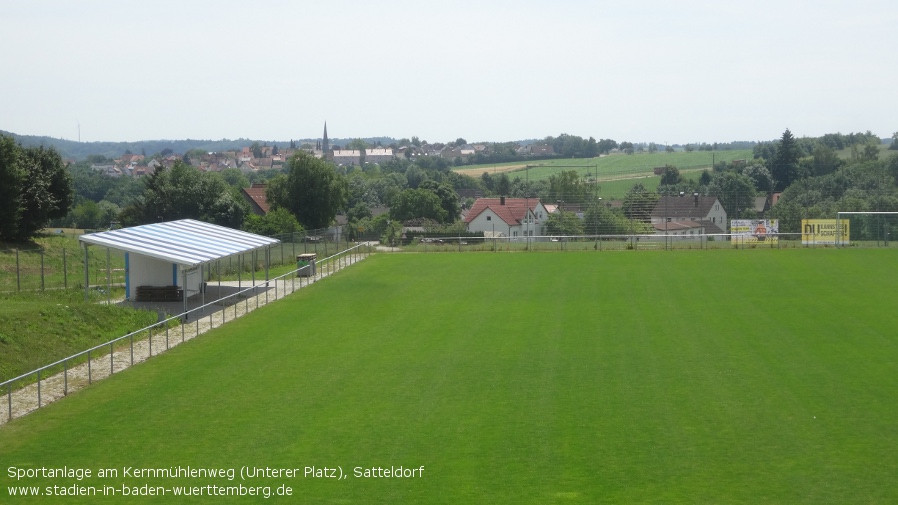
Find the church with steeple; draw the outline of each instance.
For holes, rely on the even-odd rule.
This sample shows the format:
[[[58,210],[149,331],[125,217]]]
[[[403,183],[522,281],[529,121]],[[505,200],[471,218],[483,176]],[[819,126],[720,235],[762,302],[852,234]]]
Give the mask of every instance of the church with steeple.
[[[323,135],[323,139],[318,141],[316,147],[316,155],[320,152],[320,157],[324,159],[332,159],[333,155],[332,151],[330,149],[329,141],[327,131],[327,126],[325,121]]]
[[[322,149],[325,153],[329,151],[329,142],[327,132],[327,126],[325,121],[324,125],[323,138],[322,145]]]

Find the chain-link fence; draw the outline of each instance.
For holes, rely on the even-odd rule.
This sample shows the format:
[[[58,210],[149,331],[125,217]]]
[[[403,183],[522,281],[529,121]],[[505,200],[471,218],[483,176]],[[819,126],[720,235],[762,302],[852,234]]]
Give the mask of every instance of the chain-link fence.
[[[49,250],[42,248],[0,249],[0,292],[35,291],[49,289],[82,289],[84,282],[84,252],[75,246]],[[90,282],[91,286],[104,287],[111,285],[117,286],[124,284],[124,254],[117,251],[103,251],[89,251],[88,264],[91,273]]]
[[[31,247],[8,249],[0,249],[0,292],[38,291],[52,289],[84,289],[84,249],[78,246],[77,235],[72,235],[63,247]],[[347,248],[352,244],[349,234],[345,233],[343,227],[332,228],[277,235],[272,237],[282,241],[268,249],[268,267],[289,267],[295,264],[296,255],[314,253],[325,257]],[[110,287],[119,287],[125,285],[125,252],[99,247],[89,247],[87,260],[90,287],[106,290]],[[264,272],[266,261],[264,251],[252,251],[244,254],[231,256],[209,271],[225,280],[234,279],[243,274],[252,279],[254,272]],[[53,240],[61,240],[65,237],[57,236]]]
[[[442,252],[510,252],[533,251],[636,251],[659,250],[705,250],[738,249],[742,250],[804,248],[861,247],[898,247],[898,243],[888,240],[884,232],[881,238],[863,236],[859,239],[834,243],[832,234],[827,232],[781,233],[774,236],[766,236],[761,240],[750,235],[729,233],[684,235],[666,234],[600,235],[567,235],[520,237],[457,237],[436,235],[404,241],[398,248],[383,248],[384,251],[433,253]]]

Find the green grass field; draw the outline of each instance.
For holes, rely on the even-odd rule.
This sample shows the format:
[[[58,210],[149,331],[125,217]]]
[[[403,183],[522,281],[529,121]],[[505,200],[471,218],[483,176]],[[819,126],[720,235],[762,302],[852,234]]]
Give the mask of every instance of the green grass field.
[[[675,166],[682,171],[691,169],[710,168],[713,162],[730,161],[738,159],[752,159],[752,150],[712,151],[711,152],[701,151],[668,153],[664,152],[606,156],[588,159],[562,159],[540,160],[529,163],[523,158],[521,162],[492,165],[479,165],[456,167],[460,169],[486,168],[526,164],[531,166],[528,171],[522,168],[508,173],[510,178],[528,178],[534,181],[546,179],[562,170],[577,170],[583,177],[595,177],[597,169],[600,181],[626,176],[652,175],[654,168],[669,164]]]
[[[210,498],[8,497],[8,486],[78,485],[75,479],[10,478],[8,468],[118,468],[119,477],[84,479],[81,486],[291,486],[294,503],[893,503],[898,501],[898,390],[894,253],[888,250],[751,250],[485,254],[380,255],[41,410],[0,427],[0,500],[4,503],[257,503],[263,498]],[[342,468],[347,480],[295,477],[237,479],[124,477],[123,468],[178,467]],[[423,478],[355,478],[353,467],[424,467]]]

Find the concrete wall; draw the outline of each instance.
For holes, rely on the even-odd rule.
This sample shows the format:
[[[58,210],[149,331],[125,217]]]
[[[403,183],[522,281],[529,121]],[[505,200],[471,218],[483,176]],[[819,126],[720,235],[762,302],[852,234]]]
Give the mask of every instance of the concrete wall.
[[[126,253],[127,275],[126,286],[126,297],[130,300],[135,295],[137,286],[177,286],[183,288],[187,297],[192,296],[199,293],[203,280],[204,270],[200,267],[186,269],[186,286],[185,282],[185,271],[182,266],[169,262],[134,253]]]
[[[172,286],[174,281],[173,272],[177,272],[177,279],[174,285],[180,285],[182,282],[180,276],[180,272],[176,264],[169,262],[134,253],[127,253],[127,258],[128,266],[126,274],[128,277],[128,283],[133,295],[133,293],[137,286],[147,285],[148,286]]]

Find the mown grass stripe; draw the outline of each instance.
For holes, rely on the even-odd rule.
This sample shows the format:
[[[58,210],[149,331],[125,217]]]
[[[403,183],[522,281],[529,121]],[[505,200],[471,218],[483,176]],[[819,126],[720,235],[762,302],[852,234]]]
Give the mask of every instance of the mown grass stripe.
[[[898,499],[894,476],[898,446],[895,312],[890,309],[890,287],[897,281],[890,250],[761,250],[627,253],[384,255],[369,259],[342,275],[294,295],[0,429],[0,450],[4,465],[140,465],[391,466],[426,466],[426,478],[414,480],[293,481],[303,501],[363,503],[744,502],[808,503],[891,502]]]

